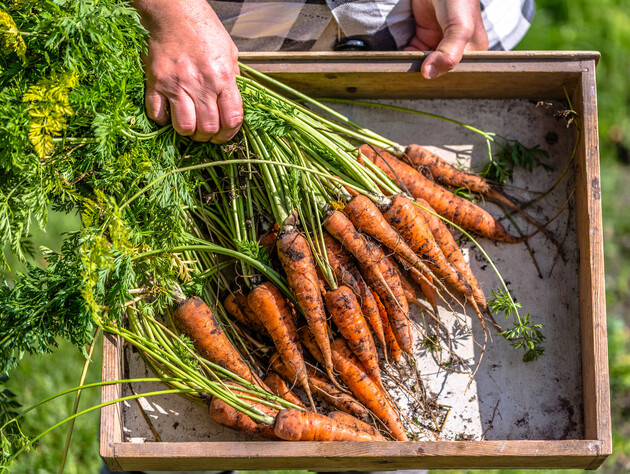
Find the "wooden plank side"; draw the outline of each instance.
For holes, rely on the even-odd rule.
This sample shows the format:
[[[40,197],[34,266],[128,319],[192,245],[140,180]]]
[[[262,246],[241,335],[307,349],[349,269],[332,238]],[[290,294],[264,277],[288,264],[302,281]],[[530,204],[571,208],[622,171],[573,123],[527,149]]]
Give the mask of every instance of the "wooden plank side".
[[[594,60],[586,63],[586,69],[577,92],[579,109],[582,120],[583,127],[576,172],[576,194],[578,241],[581,257],[580,264],[580,300],[581,312],[580,319],[584,405],[585,438],[602,440],[603,458],[590,468],[596,468],[612,450],[606,321],[604,275],[603,236],[599,163],[599,154],[596,99],[595,66]]]
[[[124,469],[168,470],[225,469],[307,469],[320,471],[333,470],[386,470],[432,468],[524,468],[586,468],[598,457],[601,449],[600,442],[572,440],[568,441],[534,441],[404,442],[335,443],[315,442],[181,443],[150,443],[142,444],[122,443],[114,445],[115,452]]]
[[[398,58],[425,58],[429,53],[414,51],[401,51],[339,52],[321,51],[299,52],[243,52],[238,56],[243,60],[274,60],[282,57],[284,61],[303,59],[311,60],[315,59],[321,63],[329,63],[338,59],[346,60],[351,59],[363,59],[368,58],[372,60]],[[541,61],[548,60],[573,61],[577,62],[593,60],[598,62],[601,55],[596,51],[479,51],[465,53],[460,64],[464,64],[474,61],[501,61],[505,63],[513,63],[521,61]]]
[[[434,98],[517,98],[546,99],[563,98],[563,86],[567,87],[570,93],[575,89],[582,72],[583,63],[570,56],[552,55],[545,58],[534,55],[505,55],[493,52],[489,57],[466,57],[453,72],[432,80],[426,80],[419,72],[424,57],[423,53],[411,52],[381,53],[370,52],[357,54],[323,53],[280,53],[272,55],[257,53],[244,54],[241,59],[248,65],[272,76],[290,86],[316,97],[334,96],[352,98],[411,99]]]
[[[312,97],[332,97],[382,99],[473,99],[477,98],[502,99],[522,98],[529,99],[564,99],[563,85],[571,92],[575,89],[580,76],[579,72],[505,72],[499,75],[491,71],[476,71],[472,73],[450,74],[430,81],[423,78],[419,72],[400,71],[394,72],[350,73],[341,71],[343,67],[336,71],[312,73],[297,67],[292,71],[276,68],[268,64],[258,64],[257,68],[299,91],[307,91]],[[385,87],[394,82],[397,87]]]
[[[113,445],[123,443],[123,408],[121,402],[101,408],[100,442],[100,454],[108,468],[112,470],[123,470],[116,457]],[[121,343],[120,337],[105,332],[103,341],[102,381],[119,380],[123,378],[123,369]],[[122,388],[121,384],[102,386],[101,395],[102,402],[112,401],[122,396]]]

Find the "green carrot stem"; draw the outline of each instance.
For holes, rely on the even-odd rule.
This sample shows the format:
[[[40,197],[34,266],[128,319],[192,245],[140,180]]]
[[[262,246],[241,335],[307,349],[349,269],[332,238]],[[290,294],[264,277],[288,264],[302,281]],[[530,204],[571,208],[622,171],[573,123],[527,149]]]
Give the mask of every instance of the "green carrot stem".
[[[80,387],[84,385],[88,367],[92,362],[92,355],[98,338],[101,332],[100,326],[96,331],[92,339],[88,352],[88,356],[84,364],[78,386]],[[62,474],[66,463],[74,426],[74,420],[72,420],[69,425],[65,443],[61,461],[60,460],[59,474]],[[73,414],[77,412],[81,397],[82,390],[77,390],[71,413]]]
[[[197,390],[191,389],[186,390],[174,389],[167,389],[148,393],[131,395],[114,400],[98,404],[82,411],[74,414],[57,423],[36,436],[23,446],[7,460],[7,465],[12,463],[22,452],[29,448],[40,439],[51,431],[64,424],[78,417],[98,409],[117,403],[142,397],[161,395],[166,395],[176,393],[194,392]],[[262,423],[269,424],[269,425],[273,424],[273,418],[265,415],[265,417],[258,420]]]

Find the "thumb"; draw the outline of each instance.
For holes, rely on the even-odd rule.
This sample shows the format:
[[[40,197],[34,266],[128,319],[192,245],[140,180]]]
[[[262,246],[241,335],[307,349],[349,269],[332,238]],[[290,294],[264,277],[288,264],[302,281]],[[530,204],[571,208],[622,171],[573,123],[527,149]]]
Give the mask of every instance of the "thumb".
[[[423,63],[421,69],[422,74],[426,79],[431,79],[452,70],[461,61],[463,54],[465,48],[474,33],[474,29],[461,25],[453,25],[445,30],[443,38],[438,45],[435,51],[431,53]]]

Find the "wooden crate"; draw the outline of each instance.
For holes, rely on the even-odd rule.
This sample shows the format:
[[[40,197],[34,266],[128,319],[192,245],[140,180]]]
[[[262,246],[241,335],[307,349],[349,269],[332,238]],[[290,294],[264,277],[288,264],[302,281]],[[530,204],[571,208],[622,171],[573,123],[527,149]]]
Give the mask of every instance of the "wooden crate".
[[[306,469],[322,471],[353,470],[386,470],[432,468],[574,468],[597,469],[611,452],[611,437],[600,191],[595,72],[599,54],[591,52],[532,52],[472,53],[467,55],[456,70],[443,77],[429,81],[423,79],[419,72],[423,57],[422,53],[401,52],[397,53],[289,53],[283,54],[251,53],[241,56],[246,63],[314,96],[370,99],[441,100],[440,104],[461,100],[485,101],[505,100],[561,101],[568,97],[579,116],[580,134],[573,167],[575,190],[574,206],[572,210],[575,245],[576,285],[576,320],[579,313],[579,333],[575,330],[575,345],[563,349],[577,360],[577,395],[581,401],[569,411],[577,410],[578,427],[568,439],[555,435],[550,440],[541,436],[533,439],[488,439],[481,441],[430,441],[351,443],[241,441],[127,442],[124,433],[124,408],[120,403],[103,408],[101,422],[101,455],[111,470],[141,470]],[[123,379],[123,351],[116,337],[106,336],[104,344],[103,380]],[[122,386],[103,387],[103,401],[116,399],[123,394]]]

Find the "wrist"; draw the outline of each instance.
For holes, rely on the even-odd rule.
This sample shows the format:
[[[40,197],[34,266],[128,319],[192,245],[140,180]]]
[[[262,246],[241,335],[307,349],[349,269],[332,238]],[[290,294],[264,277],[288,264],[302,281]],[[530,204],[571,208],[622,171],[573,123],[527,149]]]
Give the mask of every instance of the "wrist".
[[[142,25],[152,34],[171,34],[185,26],[192,24],[211,26],[216,23],[220,23],[217,16],[206,0],[133,0],[132,5],[139,13]]]

